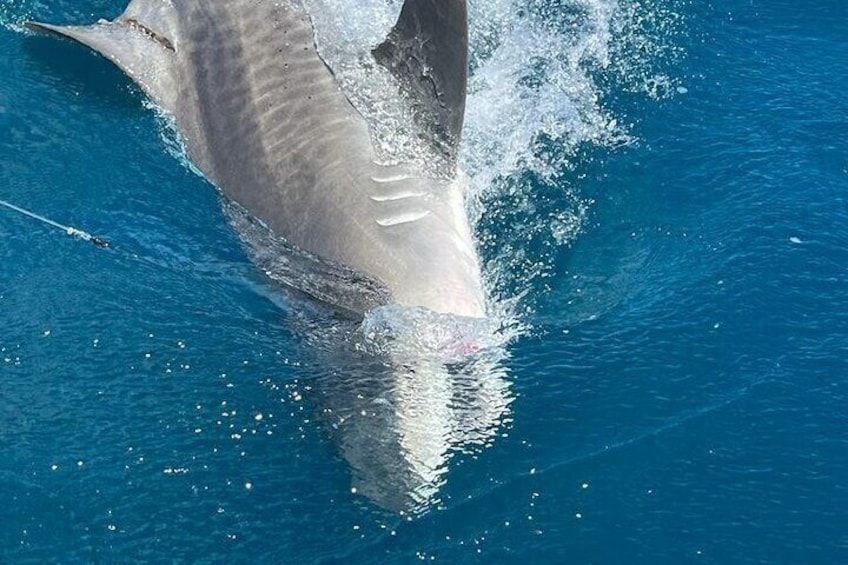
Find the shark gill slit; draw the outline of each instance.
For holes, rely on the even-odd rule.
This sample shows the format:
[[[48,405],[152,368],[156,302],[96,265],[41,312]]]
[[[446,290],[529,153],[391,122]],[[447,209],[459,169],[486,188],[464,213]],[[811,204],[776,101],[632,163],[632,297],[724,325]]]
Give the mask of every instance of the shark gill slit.
[[[391,227],[416,222],[430,215],[432,211],[428,210],[421,210],[423,211],[408,212],[375,220],[378,225],[382,227]]]

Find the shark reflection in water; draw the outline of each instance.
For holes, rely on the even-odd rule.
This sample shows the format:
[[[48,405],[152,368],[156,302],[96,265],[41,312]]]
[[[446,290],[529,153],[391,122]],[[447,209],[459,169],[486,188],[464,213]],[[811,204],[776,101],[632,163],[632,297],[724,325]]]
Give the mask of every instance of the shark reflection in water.
[[[386,509],[409,515],[419,514],[440,503],[440,490],[446,483],[450,459],[457,454],[476,453],[490,445],[509,422],[512,391],[503,362],[506,350],[497,346],[445,361],[438,352],[451,351],[459,341],[467,338],[468,320],[451,319],[424,311],[406,311],[391,306],[373,311],[352,338],[352,346],[333,363],[335,368],[313,381],[314,402],[322,412],[342,456],[351,467],[353,492],[364,496]]]

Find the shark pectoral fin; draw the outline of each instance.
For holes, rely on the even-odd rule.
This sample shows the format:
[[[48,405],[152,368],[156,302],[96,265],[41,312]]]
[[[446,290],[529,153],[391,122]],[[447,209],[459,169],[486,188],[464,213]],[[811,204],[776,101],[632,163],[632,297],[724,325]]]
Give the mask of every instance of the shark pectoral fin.
[[[374,58],[403,83],[411,96],[425,127],[444,145],[450,155],[454,157],[461,135],[465,107],[468,67],[467,0],[405,0],[399,19],[386,40],[372,51]]]
[[[88,26],[60,26],[38,22],[27,22],[26,26],[34,30],[51,32],[70,38],[95,50],[113,62],[129,76],[160,106],[167,111],[171,111],[174,103],[173,97],[175,91],[171,74],[171,62],[175,49],[172,41],[155,33],[135,20],[122,18],[111,22],[103,20],[96,24]]]

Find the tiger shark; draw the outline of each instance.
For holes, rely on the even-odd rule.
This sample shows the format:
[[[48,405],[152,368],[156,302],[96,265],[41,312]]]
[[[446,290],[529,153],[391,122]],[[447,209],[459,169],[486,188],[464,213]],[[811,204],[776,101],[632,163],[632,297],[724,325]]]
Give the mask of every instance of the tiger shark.
[[[431,150],[430,167],[414,159],[391,161],[379,158],[369,123],[348,97],[317,48],[312,20],[300,0],[133,0],[120,17],[84,26],[61,26],[30,21],[31,28],[59,33],[92,48],[120,67],[175,123],[192,163],[224,194],[283,240],[318,258],[359,272],[386,287],[392,303],[470,318],[485,317],[485,302],[479,261],[465,209],[466,178],[457,168],[456,157],[463,124],[468,66],[467,0],[406,0],[388,37],[372,51],[374,60],[390,72]]]

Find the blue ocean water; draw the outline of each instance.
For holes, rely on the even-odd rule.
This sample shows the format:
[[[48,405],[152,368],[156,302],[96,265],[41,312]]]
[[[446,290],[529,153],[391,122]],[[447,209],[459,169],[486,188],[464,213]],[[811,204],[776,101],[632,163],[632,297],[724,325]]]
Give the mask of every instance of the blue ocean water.
[[[387,510],[353,488],[351,458],[323,412],[359,378],[306,337],[302,328],[331,323],[321,309],[278,288],[249,258],[212,187],[184,166],[162,122],[118,70],[78,46],[25,33],[18,25],[25,18],[80,22],[120,13],[122,1],[34,2],[2,0],[0,15],[0,198],[111,239],[116,249],[104,251],[3,209],[0,216],[0,563],[264,562],[271,563],[529,563],[845,563],[848,559],[848,429],[844,407],[848,319],[848,5],[841,1],[733,0],[722,2],[531,2],[504,26],[519,28],[535,9],[563,48],[604,51],[579,68],[581,81],[530,70],[552,64],[535,51],[545,37],[517,34],[502,52],[506,70],[527,69],[519,79],[541,94],[518,118],[538,139],[500,173],[509,151],[479,149],[488,127],[511,118],[485,112],[512,102],[486,93],[506,91],[515,74],[487,71],[487,41],[476,41],[466,165],[484,187],[477,230],[496,301],[511,298],[521,330],[506,347],[507,410],[487,448],[455,453],[432,504],[413,518]],[[580,18],[611,24],[587,31]],[[489,5],[479,0],[471,13],[482,18]],[[552,122],[533,121],[551,111]]]

